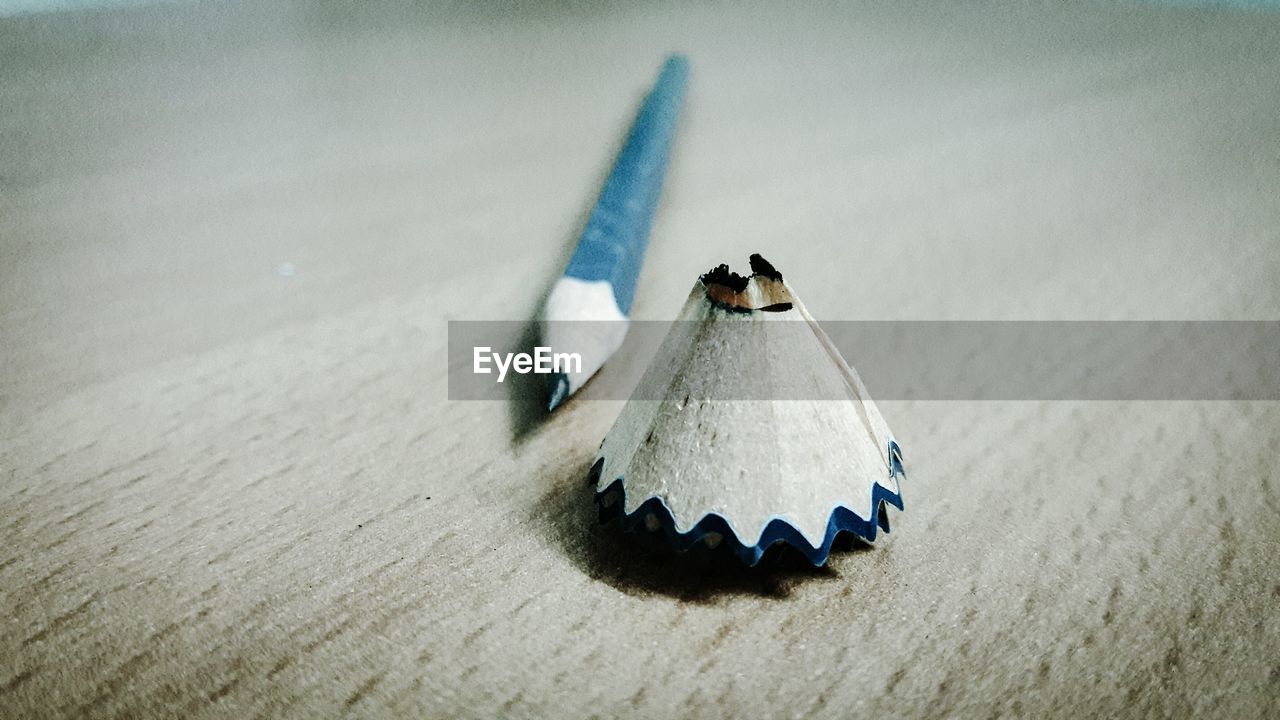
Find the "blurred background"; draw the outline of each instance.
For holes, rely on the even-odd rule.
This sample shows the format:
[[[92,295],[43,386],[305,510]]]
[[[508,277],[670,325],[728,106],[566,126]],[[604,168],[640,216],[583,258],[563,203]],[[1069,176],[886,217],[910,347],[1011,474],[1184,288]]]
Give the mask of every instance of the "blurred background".
[[[818,9],[799,4],[742,7],[548,3],[411,5],[166,3],[74,12],[10,12],[3,25],[4,308],[45,310],[9,313],[3,396],[43,392],[49,379],[82,381],[337,309],[504,262],[530,267],[498,313],[464,301],[467,318],[524,320],[559,269],[663,54],[682,49],[692,58],[691,87],[636,314],[666,320],[697,271],[759,251],[810,284],[846,284],[838,303],[804,292],[822,318],[1268,319],[1280,311],[1272,235],[1240,231],[1241,214],[1273,227],[1277,90],[1267,70],[1276,55],[1274,14],[1206,7],[1154,9],[1149,5],[976,4],[960,8],[911,3]],[[1178,289],[1192,275],[1216,286],[1213,308]],[[1099,293],[1124,296],[1094,312]],[[947,282],[946,301],[934,303],[937,280]]]

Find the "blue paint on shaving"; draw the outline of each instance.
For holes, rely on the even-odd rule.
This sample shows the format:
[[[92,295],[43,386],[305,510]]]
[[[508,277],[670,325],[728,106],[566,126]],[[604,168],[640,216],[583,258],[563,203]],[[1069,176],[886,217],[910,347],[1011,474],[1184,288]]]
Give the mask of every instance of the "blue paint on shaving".
[[[780,542],[795,548],[814,566],[825,565],[838,535],[842,532],[850,532],[869,542],[874,541],[877,527],[886,533],[890,530],[884,503],[903,511],[904,506],[901,496],[877,483],[873,485],[871,506],[873,518],[863,518],[845,506],[836,506],[830,515],[824,539],[816,548],[795,528],[781,517],[770,521],[755,544],[747,545],[741,542],[729,522],[720,514],[708,513],[690,530],[682,533],[676,530],[672,513],[660,498],[651,497],[630,514],[624,513],[625,499],[624,478],[619,477],[595,495],[601,523],[618,520],[624,533],[644,533],[649,531],[647,518],[652,514],[659,526],[655,533],[661,532],[676,551],[684,552],[699,546],[709,534],[715,533],[722,537],[720,546],[729,550],[748,566],[756,566],[769,547]],[[896,442],[889,441],[890,477],[902,476],[901,452]],[[606,506],[603,499],[614,494],[614,501]],[[598,462],[592,473],[597,473],[600,466]]]

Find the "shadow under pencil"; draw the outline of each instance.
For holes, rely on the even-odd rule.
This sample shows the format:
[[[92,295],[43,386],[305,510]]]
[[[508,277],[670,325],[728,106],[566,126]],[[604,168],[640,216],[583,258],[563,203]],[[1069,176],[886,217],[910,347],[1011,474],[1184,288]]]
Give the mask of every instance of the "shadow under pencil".
[[[550,389],[547,375],[513,373],[509,376],[508,405],[513,444],[522,444],[549,416],[547,406]],[[540,322],[535,318],[528,321],[520,335],[517,346],[519,352],[531,352],[538,345],[540,336]]]

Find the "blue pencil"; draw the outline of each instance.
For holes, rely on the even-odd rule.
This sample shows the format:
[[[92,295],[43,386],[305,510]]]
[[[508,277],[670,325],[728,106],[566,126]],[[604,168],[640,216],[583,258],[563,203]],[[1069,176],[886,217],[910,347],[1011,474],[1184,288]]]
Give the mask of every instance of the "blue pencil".
[[[604,186],[565,271],[552,290],[543,313],[543,340],[553,351],[578,353],[582,365],[554,376],[548,409],[554,409],[583,385],[622,344],[654,213],[661,194],[670,148],[688,74],[688,63],[682,55],[668,57],[654,86],[639,111],[629,135]]]

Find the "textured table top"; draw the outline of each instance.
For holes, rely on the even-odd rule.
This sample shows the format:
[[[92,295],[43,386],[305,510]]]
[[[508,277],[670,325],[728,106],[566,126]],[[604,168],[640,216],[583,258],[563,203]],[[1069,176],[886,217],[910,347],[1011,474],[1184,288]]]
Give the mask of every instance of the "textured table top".
[[[1263,402],[883,402],[880,407],[907,452],[906,509],[875,548],[841,551],[820,571],[782,557],[763,572],[649,552],[595,524],[586,470],[619,405],[578,400],[540,423],[521,404],[446,400],[446,319],[529,320],[558,272],[635,107],[665,51],[684,50],[693,64],[687,109],[635,309],[638,318],[671,318],[698,272],[761,251],[785,272],[818,319],[1277,319],[1280,311],[1280,14],[1037,3],[1025,5],[675,8],[632,4],[362,12],[324,5],[170,5],[0,20],[0,714],[6,717],[418,715],[435,717],[1274,716],[1280,711],[1280,404]]]

